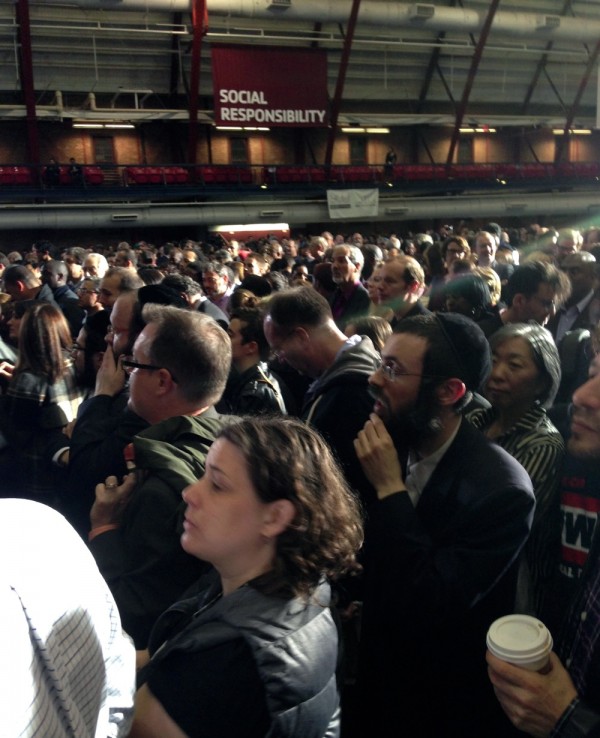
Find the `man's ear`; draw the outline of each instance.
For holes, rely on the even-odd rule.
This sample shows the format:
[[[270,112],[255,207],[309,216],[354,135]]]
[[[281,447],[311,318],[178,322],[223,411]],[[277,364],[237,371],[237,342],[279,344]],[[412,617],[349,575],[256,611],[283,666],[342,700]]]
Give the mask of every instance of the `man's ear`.
[[[301,326],[297,326],[299,327],[296,327],[295,331],[302,342],[306,344],[306,343],[310,341],[310,335],[308,331],[304,328]]]
[[[176,385],[169,370],[165,368],[160,368],[157,373],[159,380],[159,391],[163,394],[165,394],[172,390]]]
[[[287,529],[291,524],[296,514],[296,509],[293,503],[289,500],[282,498],[268,504],[265,518],[262,529],[263,536],[269,540],[273,539]]]
[[[245,355],[252,355],[258,352],[258,343],[255,341],[249,341],[243,344],[242,344]]]
[[[451,378],[446,380],[437,387],[436,392],[437,399],[441,405],[448,406],[452,406],[461,399],[467,392],[465,384],[459,378]]]
[[[522,308],[525,301],[525,296],[521,293],[517,293],[517,295],[516,293],[512,299],[511,306],[511,307],[515,307],[518,310]]]
[[[407,291],[412,295],[416,295],[417,297],[421,297],[421,296],[425,290],[425,285],[420,283],[414,280],[408,285]]]

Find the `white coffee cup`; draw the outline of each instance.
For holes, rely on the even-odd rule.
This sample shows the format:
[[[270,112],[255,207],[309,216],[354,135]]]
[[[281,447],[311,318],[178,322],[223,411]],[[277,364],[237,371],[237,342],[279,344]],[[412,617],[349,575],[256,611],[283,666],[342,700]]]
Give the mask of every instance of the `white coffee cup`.
[[[489,628],[486,639],[488,650],[497,657],[507,662],[531,671],[544,671],[548,664],[549,656],[553,646],[553,640],[551,634],[543,623],[535,617],[519,614],[514,614],[498,618]]]

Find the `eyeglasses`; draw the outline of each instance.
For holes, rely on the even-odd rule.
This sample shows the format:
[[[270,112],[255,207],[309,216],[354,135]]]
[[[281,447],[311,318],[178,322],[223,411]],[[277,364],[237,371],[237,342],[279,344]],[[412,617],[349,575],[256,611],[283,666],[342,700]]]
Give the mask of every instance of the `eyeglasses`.
[[[391,382],[395,382],[406,377],[420,377],[424,379],[429,379],[434,378],[441,379],[445,379],[447,378],[440,375],[435,375],[411,372],[406,372],[395,364],[384,361],[386,360],[381,360],[377,366],[376,371],[381,371],[385,379]]]
[[[98,294],[98,290],[89,289],[85,288],[80,288],[76,290],[77,294]]]
[[[535,294],[529,298],[534,300],[546,310],[554,310],[556,307],[556,301],[553,299],[544,299]]]
[[[284,348],[282,348],[284,343],[289,340],[294,333],[296,329],[293,329],[283,337],[280,342],[280,347],[276,349],[272,349],[272,354],[278,361],[282,361],[285,357],[286,352]]]
[[[121,365],[124,370],[128,375],[132,373],[134,369],[144,369],[150,371],[157,371],[161,369],[166,369],[171,375],[173,382],[178,383],[178,381],[172,373],[165,367],[150,364],[142,363],[131,360],[127,360],[121,359]]]

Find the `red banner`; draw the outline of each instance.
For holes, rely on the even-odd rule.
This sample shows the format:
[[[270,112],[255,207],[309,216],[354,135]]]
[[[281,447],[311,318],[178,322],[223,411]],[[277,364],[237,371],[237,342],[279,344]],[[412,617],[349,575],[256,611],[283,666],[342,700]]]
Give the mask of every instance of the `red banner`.
[[[329,123],[329,112],[327,90],[327,59],[325,51],[215,45],[211,48],[215,114],[215,123],[220,126],[269,127],[326,127]]]

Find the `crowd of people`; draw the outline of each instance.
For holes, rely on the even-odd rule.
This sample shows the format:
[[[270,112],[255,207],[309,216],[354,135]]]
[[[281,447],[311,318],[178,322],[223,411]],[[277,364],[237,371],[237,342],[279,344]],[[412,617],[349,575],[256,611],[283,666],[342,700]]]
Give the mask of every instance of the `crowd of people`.
[[[31,693],[10,716],[20,731],[47,714],[52,736],[94,734],[77,731],[96,719],[99,734],[145,738],[243,736],[466,738],[526,736],[576,738],[600,735],[600,615],[597,611],[600,490],[600,229],[504,229],[490,222],[474,232],[449,226],[407,237],[353,233],[212,244],[186,240],[177,243],[58,248],[44,241],[24,252],[0,253],[0,490],[3,498],[24,498],[56,509],[80,535],[66,535],[61,517],[38,512],[28,503],[6,505],[3,525],[14,532],[28,514],[45,531],[39,537],[57,554],[40,568],[40,592],[55,588],[65,603],[63,615],[42,616],[29,556],[13,556],[6,604],[18,633],[14,648]],[[555,638],[550,670],[529,673],[486,653],[486,633],[493,620],[518,611],[545,621]],[[100,634],[86,666],[64,654],[96,628]],[[77,617],[77,583],[86,571],[90,584],[79,610],[91,610],[84,627],[60,628]],[[94,675],[87,686],[72,687],[82,669]],[[14,597],[20,598],[28,617],[20,623]]]

